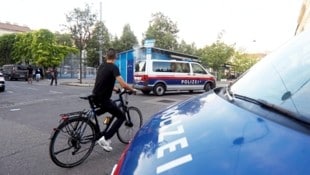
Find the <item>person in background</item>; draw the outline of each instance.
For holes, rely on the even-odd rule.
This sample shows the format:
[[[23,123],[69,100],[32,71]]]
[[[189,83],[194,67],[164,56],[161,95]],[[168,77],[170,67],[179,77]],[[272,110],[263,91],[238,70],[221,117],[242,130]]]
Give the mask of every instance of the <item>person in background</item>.
[[[33,78],[33,69],[31,65],[29,65],[28,68],[28,83],[31,84],[32,84]]]
[[[51,76],[51,80],[50,85],[54,85],[53,84],[55,81],[55,86],[57,86],[57,79],[58,73],[56,67],[55,68],[54,66],[50,72]]]
[[[38,67],[35,71],[35,78],[37,82],[41,79],[41,72],[39,68]]]

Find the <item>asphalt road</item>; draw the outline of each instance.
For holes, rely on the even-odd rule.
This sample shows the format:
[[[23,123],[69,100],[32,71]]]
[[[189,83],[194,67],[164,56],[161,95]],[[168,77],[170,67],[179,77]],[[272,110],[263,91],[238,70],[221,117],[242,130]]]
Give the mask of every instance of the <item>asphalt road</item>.
[[[97,145],[92,153],[85,162],[78,166],[70,169],[61,168],[57,166],[50,160],[48,150],[51,132],[58,124],[59,118],[59,114],[69,112],[77,111],[88,108],[88,103],[78,98],[80,96],[85,96],[91,93],[92,88],[91,84],[82,86],[69,86],[67,82],[77,82],[77,80],[59,80],[59,86],[50,86],[48,80],[44,80],[30,84],[24,81],[6,81],[6,91],[0,94],[0,174],[7,175],[44,175],[54,174],[61,175],[69,174],[82,175],[86,174],[97,175],[101,175],[110,174],[113,166],[117,161],[125,145],[119,142],[115,135],[112,140],[113,151],[109,153],[105,152]],[[144,123],[146,123],[153,114],[169,106],[191,97],[199,93],[188,94],[190,93],[171,93],[161,97],[151,95],[147,96],[139,93],[130,97],[130,105],[138,107],[143,112]],[[114,94],[113,98],[117,97]]]

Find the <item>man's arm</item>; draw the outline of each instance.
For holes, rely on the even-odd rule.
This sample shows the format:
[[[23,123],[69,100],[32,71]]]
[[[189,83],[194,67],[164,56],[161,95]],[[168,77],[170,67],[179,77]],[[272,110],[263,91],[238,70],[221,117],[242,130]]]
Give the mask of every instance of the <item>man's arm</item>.
[[[133,88],[126,83],[121,76],[117,76],[116,79],[119,83],[121,87],[127,90],[133,91],[133,92],[137,90]]]

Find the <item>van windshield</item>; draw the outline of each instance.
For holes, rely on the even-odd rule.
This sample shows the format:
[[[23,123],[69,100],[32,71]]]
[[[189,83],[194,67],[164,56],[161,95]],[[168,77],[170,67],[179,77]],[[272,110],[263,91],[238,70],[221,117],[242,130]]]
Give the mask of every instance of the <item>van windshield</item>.
[[[146,61],[138,61],[137,63],[136,61],[135,68],[135,72],[144,72],[145,71]]]

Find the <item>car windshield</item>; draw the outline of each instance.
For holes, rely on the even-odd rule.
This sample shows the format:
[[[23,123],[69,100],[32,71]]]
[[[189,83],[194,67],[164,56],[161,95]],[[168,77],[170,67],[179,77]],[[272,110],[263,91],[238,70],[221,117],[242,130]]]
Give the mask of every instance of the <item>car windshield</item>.
[[[306,32],[301,34],[280,48],[275,52],[267,56],[254,66],[231,86],[231,90],[234,94],[238,94],[252,98],[262,100],[288,110],[302,117],[310,118],[310,82],[309,84],[310,76],[310,32]]]

